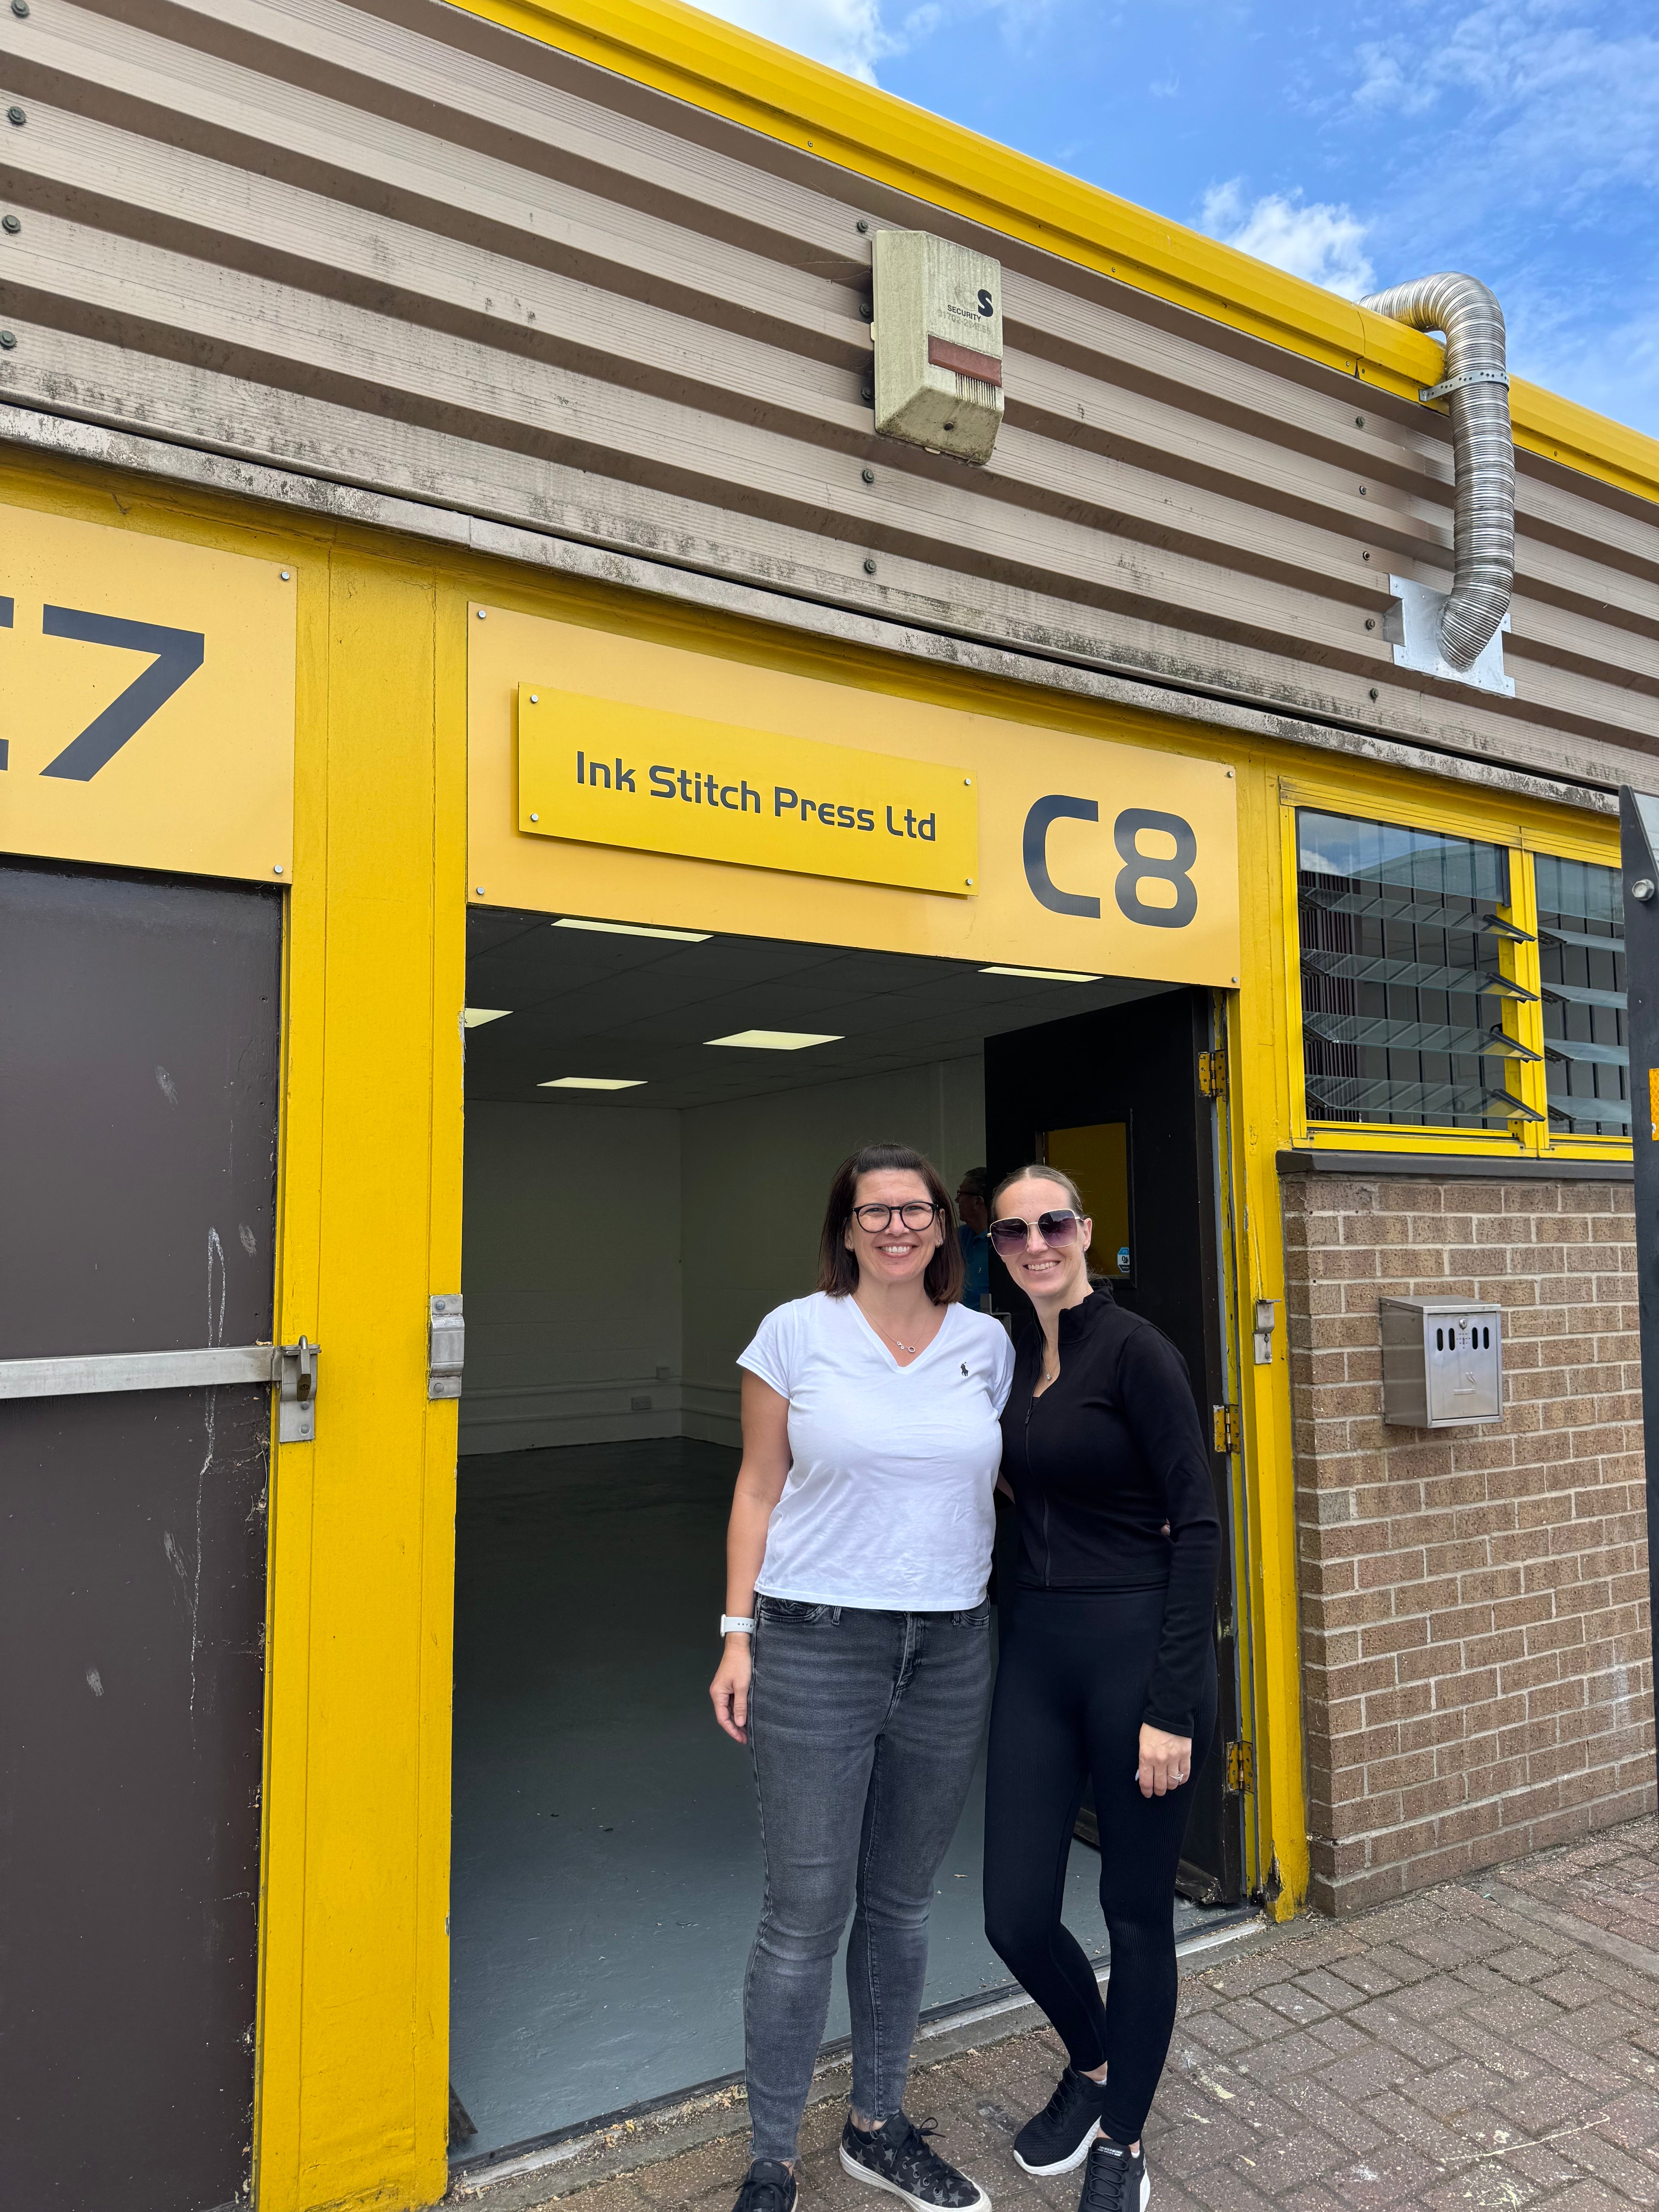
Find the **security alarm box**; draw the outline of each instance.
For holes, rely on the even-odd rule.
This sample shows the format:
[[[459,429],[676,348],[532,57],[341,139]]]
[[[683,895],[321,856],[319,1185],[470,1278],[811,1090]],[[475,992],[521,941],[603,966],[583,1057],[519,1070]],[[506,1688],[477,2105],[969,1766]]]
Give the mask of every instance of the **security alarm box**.
[[[873,242],[874,422],[878,433],[968,461],[981,464],[990,458],[1003,412],[1003,341],[1000,264],[981,253],[920,231],[878,231]]]
[[[1501,1307],[1491,1303],[1439,1297],[1409,1297],[1381,1299],[1384,1422],[1393,1425],[1431,1429],[1495,1422],[1502,1417]]]

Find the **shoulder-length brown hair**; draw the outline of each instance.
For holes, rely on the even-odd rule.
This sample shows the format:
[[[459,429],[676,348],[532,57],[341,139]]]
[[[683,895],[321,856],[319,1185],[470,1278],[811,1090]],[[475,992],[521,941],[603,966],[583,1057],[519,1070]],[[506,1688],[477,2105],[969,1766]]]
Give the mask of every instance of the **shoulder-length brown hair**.
[[[922,1281],[930,1302],[944,1307],[957,1301],[963,1282],[963,1264],[951,1200],[933,1164],[913,1148],[892,1142],[868,1145],[842,1161],[832,1182],[820,1243],[817,1290],[834,1297],[847,1297],[856,1288],[860,1277],[857,1260],[846,1243],[846,1232],[854,1211],[860,1179],[868,1174],[886,1171],[913,1172],[923,1181],[944,1231],[943,1241],[927,1264]]]

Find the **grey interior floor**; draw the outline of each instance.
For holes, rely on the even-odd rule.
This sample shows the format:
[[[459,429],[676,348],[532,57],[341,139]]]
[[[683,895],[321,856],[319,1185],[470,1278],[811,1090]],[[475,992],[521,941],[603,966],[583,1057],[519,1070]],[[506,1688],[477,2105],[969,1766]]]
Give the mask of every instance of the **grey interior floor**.
[[[735,2071],[742,2065],[741,1984],[762,1896],[754,1786],[747,1754],[714,1730],[706,1692],[717,1653],[725,1522],[738,1454],[720,1446],[670,1440],[466,1457],[460,1466],[454,1727],[452,2080],[478,2132],[457,2151],[470,2158]],[[982,1792],[977,1786],[939,1876],[933,1919],[927,2004],[948,2003],[1006,1985],[1006,1972],[983,1939],[980,1893]],[[1068,1872],[1066,1918],[1091,1951],[1104,1957],[1094,1852],[1078,1844]],[[848,2032],[846,1998],[838,1971],[828,2036]]]

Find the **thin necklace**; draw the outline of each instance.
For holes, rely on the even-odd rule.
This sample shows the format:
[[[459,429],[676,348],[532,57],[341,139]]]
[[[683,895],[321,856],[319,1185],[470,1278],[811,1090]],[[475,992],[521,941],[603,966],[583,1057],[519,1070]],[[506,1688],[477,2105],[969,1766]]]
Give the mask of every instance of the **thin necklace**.
[[[904,1344],[895,1336],[891,1340],[900,1351],[913,1354],[916,1352],[918,1348],[916,1346]]]

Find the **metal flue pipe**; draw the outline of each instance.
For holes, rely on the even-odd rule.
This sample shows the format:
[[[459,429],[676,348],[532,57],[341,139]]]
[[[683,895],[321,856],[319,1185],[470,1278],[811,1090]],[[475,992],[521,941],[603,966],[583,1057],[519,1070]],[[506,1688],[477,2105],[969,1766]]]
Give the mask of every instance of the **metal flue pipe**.
[[[1439,641],[1443,659],[1460,671],[1469,669],[1497,632],[1511,602],[1514,569],[1514,460],[1509,399],[1504,319],[1498,301],[1487,287],[1468,274],[1443,273],[1392,288],[1361,301],[1361,307],[1422,331],[1443,332],[1445,342],[1443,380],[1423,395],[1449,398],[1455,458],[1454,583],[1441,615]]]

